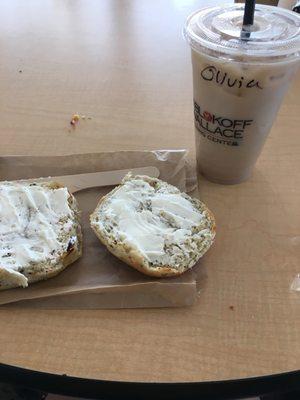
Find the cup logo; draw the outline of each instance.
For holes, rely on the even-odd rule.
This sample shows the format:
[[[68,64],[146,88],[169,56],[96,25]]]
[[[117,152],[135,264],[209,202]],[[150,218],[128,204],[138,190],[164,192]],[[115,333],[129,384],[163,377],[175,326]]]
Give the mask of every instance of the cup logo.
[[[208,110],[203,111],[202,107],[194,100],[194,108],[195,126],[199,133],[204,137],[209,140],[220,144],[232,146],[240,146],[243,142],[244,134],[248,127],[252,125],[253,120],[249,119],[234,119],[207,111]]]

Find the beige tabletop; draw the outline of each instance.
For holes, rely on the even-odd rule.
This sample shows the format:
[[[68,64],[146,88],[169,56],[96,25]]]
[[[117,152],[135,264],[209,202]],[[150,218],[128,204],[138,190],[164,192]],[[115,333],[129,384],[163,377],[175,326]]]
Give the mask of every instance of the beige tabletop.
[[[218,236],[214,246],[202,262],[203,276],[199,299],[193,307],[180,309],[164,309],[68,311],[15,309],[1,309],[0,314],[0,362],[36,370],[89,378],[140,381],[201,381],[231,379],[271,374],[300,369],[300,294],[290,290],[291,282],[300,270],[300,139],[299,131],[300,84],[299,78],[291,87],[250,181],[236,186],[219,186],[200,178],[200,195],[217,216]],[[1,2],[0,27],[0,110],[1,154],[61,154],[120,149],[189,148],[194,152],[191,67],[189,50],[183,39],[181,29],[187,14],[203,5],[206,1],[88,0],[58,1],[12,0]],[[90,117],[72,129],[69,122],[74,112]]]

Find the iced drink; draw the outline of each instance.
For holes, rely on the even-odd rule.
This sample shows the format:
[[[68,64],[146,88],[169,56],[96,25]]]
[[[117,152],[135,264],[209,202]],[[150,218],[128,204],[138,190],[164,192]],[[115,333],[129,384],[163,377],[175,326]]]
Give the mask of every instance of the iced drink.
[[[280,105],[299,64],[300,36],[300,17],[295,13],[275,7],[256,5],[255,22],[247,40],[241,38],[241,32],[243,16],[243,6],[237,4],[229,7],[211,7],[200,10],[189,17],[185,29],[185,34],[192,48],[193,81],[194,85],[194,110],[197,162],[200,172],[210,180],[220,183],[229,184],[242,182],[249,177],[273,123]]]

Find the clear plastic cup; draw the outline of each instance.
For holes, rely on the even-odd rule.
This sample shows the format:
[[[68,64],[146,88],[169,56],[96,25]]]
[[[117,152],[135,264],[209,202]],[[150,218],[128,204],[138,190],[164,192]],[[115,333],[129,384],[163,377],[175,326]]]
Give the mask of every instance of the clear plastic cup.
[[[197,162],[199,171],[211,181],[224,184],[234,184],[247,180],[261,151],[289,85],[299,65],[300,55],[300,16],[296,13],[272,6],[256,5],[254,24],[249,29],[250,35],[246,36],[242,29],[244,6],[240,4],[223,7],[210,7],[199,10],[188,17],[184,32],[192,51],[195,129]]]

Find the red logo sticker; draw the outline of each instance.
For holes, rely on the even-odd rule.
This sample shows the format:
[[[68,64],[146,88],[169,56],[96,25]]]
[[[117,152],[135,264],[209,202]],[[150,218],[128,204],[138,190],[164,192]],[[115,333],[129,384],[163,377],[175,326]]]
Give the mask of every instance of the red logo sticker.
[[[210,113],[206,111],[204,111],[203,116],[205,120],[209,122],[212,121],[213,118],[211,113]]]

